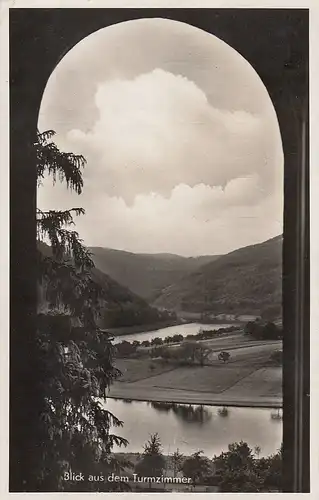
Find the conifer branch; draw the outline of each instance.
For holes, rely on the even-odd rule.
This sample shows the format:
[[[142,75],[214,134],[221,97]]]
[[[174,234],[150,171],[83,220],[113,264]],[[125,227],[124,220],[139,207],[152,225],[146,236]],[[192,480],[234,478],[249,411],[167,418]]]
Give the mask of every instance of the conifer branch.
[[[66,182],[67,187],[74,191],[78,194],[82,194],[83,182],[82,174],[81,170],[85,167],[86,161],[83,155],[78,155],[71,153],[67,153],[61,152],[58,148],[50,139],[55,135],[54,131],[50,130],[42,133],[37,132],[37,141],[35,145],[37,156],[37,177],[39,182],[43,179],[46,173],[52,176],[54,185],[58,179],[61,182]]]

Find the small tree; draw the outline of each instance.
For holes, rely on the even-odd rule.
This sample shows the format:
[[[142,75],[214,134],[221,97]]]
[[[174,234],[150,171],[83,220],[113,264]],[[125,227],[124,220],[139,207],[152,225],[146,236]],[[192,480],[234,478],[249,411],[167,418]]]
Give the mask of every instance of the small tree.
[[[202,456],[203,451],[198,451],[193,454],[189,457],[185,459],[182,468],[184,476],[191,478],[193,487],[197,484],[203,482],[205,478],[211,474],[211,466],[210,462],[206,456]]]
[[[256,461],[253,452],[246,442],[242,442],[230,444],[229,447],[228,452],[224,452],[219,455],[214,457],[215,473],[216,480],[221,492],[258,492],[262,490],[263,484],[263,475],[258,473],[256,469]]]
[[[230,357],[230,353],[226,351],[222,351],[218,354],[218,358],[219,360],[224,362],[225,364],[228,360],[229,362]]]
[[[173,341],[173,337],[171,336],[167,336],[166,338],[165,336],[164,343],[167,344],[172,343]]]
[[[176,343],[184,341],[183,340],[183,335],[179,334],[175,334],[174,336],[173,334],[172,341],[172,342]]]
[[[131,343],[127,341],[121,341],[123,342],[117,344],[116,347],[116,353],[118,357],[124,357],[122,358],[128,357],[135,353],[136,349],[136,347]]]
[[[161,338],[157,337],[151,340],[151,345],[159,346],[163,345],[163,340]]]
[[[263,326],[260,322],[256,321],[251,321],[246,324],[244,329],[245,333],[252,335],[256,340],[259,340],[263,338]]]
[[[157,433],[150,436],[150,439],[144,444],[144,451],[141,460],[136,464],[135,471],[139,476],[154,477],[161,476],[163,472],[165,465],[165,459],[162,453],[162,448],[160,439]],[[151,488],[151,483],[149,483],[149,487]]]
[[[245,325],[244,330],[244,332],[247,334],[251,334],[251,336],[254,332],[255,326],[255,322],[251,321],[250,321]]]
[[[200,343],[198,343],[195,352],[195,358],[201,366],[204,366],[205,362],[208,358],[211,352],[211,350]]]
[[[196,356],[197,344],[196,342],[184,341],[181,346],[179,350],[180,358],[185,361],[190,361],[191,363],[195,363]]]
[[[262,336],[264,340],[277,340],[279,337],[281,333],[281,332],[274,323],[270,322],[269,322],[264,326],[263,330],[263,334]]]
[[[178,447],[177,449],[172,456],[172,460],[174,476],[182,469],[183,463],[185,458],[183,454],[179,452],[179,451]]]

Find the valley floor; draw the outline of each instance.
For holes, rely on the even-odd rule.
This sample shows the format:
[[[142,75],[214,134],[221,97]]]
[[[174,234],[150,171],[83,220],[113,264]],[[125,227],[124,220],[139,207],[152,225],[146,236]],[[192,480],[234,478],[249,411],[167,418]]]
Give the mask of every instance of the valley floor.
[[[136,400],[229,406],[282,407],[282,367],[269,365],[269,358],[272,352],[283,349],[281,341],[255,342],[237,334],[220,339],[208,341],[212,350],[208,365],[202,367],[198,366],[191,366],[175,367],[155,360],[145,359],[118,359],[116,365],[122,372],[122,377],[111,386],[108,397]],[[216,358],[221,349],[226,349],[231,355],[230,361],[224,364]]]

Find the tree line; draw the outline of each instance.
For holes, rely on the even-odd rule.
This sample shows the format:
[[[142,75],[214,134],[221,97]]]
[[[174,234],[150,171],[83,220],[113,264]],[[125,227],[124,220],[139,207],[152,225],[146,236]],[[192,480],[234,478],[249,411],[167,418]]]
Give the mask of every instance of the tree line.
[[[154,433],[145,444],[143,452],[135,465],[130,464],[131,469],[140,476],[152,477],[162,476],[168,468],[175,478],[180,472],[184,477],[191,479],[191,487],[196,491],[196,486],[215,486],[221,492],[255,492],[280,491],[282,487],[281,479],[282,457],[282,448],[276,453],[268,457],[260,457],[261,448],[257,446],[253,449],[245,442],[241,441],[229,445],[228,450],[210,459],[200,450],[186,457],[179,449],[169,456],[164,456],[159,434]],[[152,482],[144,488],[152,489]]]
[[[146,348],[155,348],[161,346],[168,346],[171,344],[175,344],[187,341],[191,342],[201,340],[207,340],[215,338],[221,336],[225,333],[229,333],[240,330],[242,328],[236,325],[232,326],[216,329],[218,330],[202,330],[195,334],[189,334],[186,336],[179,334],[175,334],[171,336],[167,336],[163,339],[159,337],[156,337],[150,340],[146,340],[142,341],[135,340],[131,342],[125,341],[125,340],[116,344],[116,349],[119,355],[120,356],[124,356],[134,354],[139,347]]]
[[[192,366],[196,364],[203,366],[208,363],[210,354],[212,353],[212,349],[208,347],[203,343],[196,341],[188,341],[183,339],[183,341],[178,345],[168,346],[170,345],[156,345],[150,349],[144,350],[139,349],[140,344],[136,341],[131,342],[124,341],[116,345],[116,357],[121,358],[146,358],[156,359],[160,358],[165,363],[171,362],[183,366]],[[229,360],[231,356],[229,352],[225,351],[221,351],[217,356],[219,360],[225,363]]]

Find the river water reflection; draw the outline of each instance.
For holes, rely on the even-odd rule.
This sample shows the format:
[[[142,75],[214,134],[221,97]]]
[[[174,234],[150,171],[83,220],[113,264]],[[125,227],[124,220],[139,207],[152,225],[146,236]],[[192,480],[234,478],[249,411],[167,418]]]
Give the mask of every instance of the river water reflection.
[[[124,423],[124,427],[112,430],[128,440],[129,444],[125,450],[129,452],[141,452],[144,444],[153,433],[157,432],[160,436],[165,454],[172,453],[178,448],[183,454],[189,454],[201,450],[209,457],[227,450],[228,444],[242,440],[247,442],[252,448],[258,445],[261,449],[260,456],[266,456],[276,452],[280,447],[282,440],[282,427],[281,410],[260,408],[251,408],[204,406],[131,401],[108,399],[105,407]],[[124,451],[124,449],[115,448],[114,451]]]

